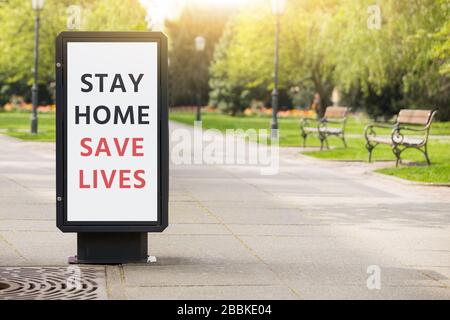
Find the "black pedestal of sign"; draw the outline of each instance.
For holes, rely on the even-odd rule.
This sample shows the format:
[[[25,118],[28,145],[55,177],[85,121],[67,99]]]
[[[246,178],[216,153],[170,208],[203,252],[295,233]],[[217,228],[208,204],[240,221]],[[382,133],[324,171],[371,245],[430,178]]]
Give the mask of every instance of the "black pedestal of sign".
[[[148,234],[140,232],[125,232],[111,233],[107,232],[99,233],[93,233],[81,232],[77,234],[77,256],[69,258],[69,263],[88,264],[108,264],[131,263],[146,263],[148,258],[148,241],[147,243]]]

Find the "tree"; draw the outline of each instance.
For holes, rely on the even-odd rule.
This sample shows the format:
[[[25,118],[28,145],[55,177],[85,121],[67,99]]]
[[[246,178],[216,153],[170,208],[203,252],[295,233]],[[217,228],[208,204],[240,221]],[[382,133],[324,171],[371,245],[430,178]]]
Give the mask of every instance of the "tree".
[[[34,13],[31,6],[31,1],[15,0],[0,1],[0,53],[0,103],[5,102],[6,98],[13,94],[23,95],[26,99],[30,97],[29,89],[32,82],[34,64]],[[146,12],[137,0],[81,0],[76,3],[82,7],[82,23],[81,30],[146,30],[145,20]],[[40,56],[39,63],[39,88],[51,90],[49,85],[54,81],[55,38],[58,33],[66,29],[67,8],[75,2],[68,0],[47,0],[41,13],[40,43],[39,52]],[[40,101],[46,103],[50,103],[52,95],[41,89]]]
[[[210,79],[209,83],[211,90],[209,95],[210,97],[210,105],[217,107],[224,113],[230,114],[234,116],[237,112],[242,112],[250,103],[249,98],[249,90],[245,88],[244,84],[237,82],[233,82],[229,81],[229,67],[227,64],[228,60],[227,55],[229,51],[229,46],[233,33],[233,27],[232,23],[229,23],[224,32],[219,42],[215,48],[213,60],[210,67]]]
[[[178,19],[170,21],[166,21],[165,28],[169,38],[169,59],[170,63],[169,67],[170,105],[193,105],[197,103],[208,103],[209,86],[208,83],[209,79],[208,68],[213,55],[215,45],[222,33],[226,22],[230,14],[230,10],[220,9],[216,7],[200,6],[190,5],[186,5]],[[195,38],[202,35],[206,41],[205,51],[201,52],[197,52],[195,48]]]
[[[351,0],[289,0],[281,20],[280,55],[280,87],[286,91],[293,87],[308,92],[310,87],[321,96],[321,113],[329,103],[331,92],[336,85],[343,93],[344,102],[355,108],[363,108],[374,117],[381,116],[388,118],[403,108],[439,108],[441,119],[448,119],[450,115],[449,103],[450,99],[450,40],[450,2],[446,0],[379,0],[376,5],[370,0],[355,1]],[[251,92],[258,89],[270,92],[272,88],[274,18],[270,10],[269,0],[260,0],[249,3],[232,22],[232,34],[227,41],[227,54],[218,54],[214,62],[217,67],[211,68],[211,75],[221,80],[216,89],[242,86],[242,92]],[[229,104],[237,95],[230,90],[229,96],[234,94],[233,99],[228,99],[226,90],[222,90],[218,96],[222,103]],[[373,14],[379,14],[380,25],[373,26]]]
[[[84,17],[83,29],[93,31],[119,31],[142,30],[147,30],[146,16],[146,12],[138,0],[96,0],[86,4],[86,10],[84,10]]]
[[[287,91],[292,87],[299,87],[308,88],[313,86],[315,91],[321,95],[322,111],[329,102],[329,98],[333,89],[333,81],[332,77],[333,69],[332,56],[328,54],[333,45],[332,39],[328,38],[330,22],[333,14],[336,10],[335,0],[323,0],[319,2],[310,0],[292,0],[287,2],[285,13],[281,18],[280,51],[280,91]],[[245,6],[233,22],[232,28],[233,32],[228,45],[228,51],[226,55],[218,56],[215,62],[215,66],[226,65],[227,80],[228,84],[222,84],[223,88],[232,87],[236,84],[242,84],[245,90],[256,92],[265,91],[267,97],[273,86],[274,23],[275,19],[271,11],[270,1],[262,0],[256,2],[252,2]],[[213,76],[218,71],[212,67],[211,72]],[[222,103],[227,103],[222,97]]]
[[[441,118],[449,118],[449,78],[448,65],[449,61],[448,48],[449,31],[447,26],[450,7],[448,0],[424,0],[412,1],[386,0],[378,2],[381,13],[382,23],[379,29],[367,28],[367,8],[372,1],[358,1],[343,1],[334,21],[334,30],[346,30],[337,34],[335,80],[347,94],[359,88],[362,94],[357,97],[363,100],[366,110],[374,116],[383,116],[388,117],[398,112],[400,108],[439,108]]]

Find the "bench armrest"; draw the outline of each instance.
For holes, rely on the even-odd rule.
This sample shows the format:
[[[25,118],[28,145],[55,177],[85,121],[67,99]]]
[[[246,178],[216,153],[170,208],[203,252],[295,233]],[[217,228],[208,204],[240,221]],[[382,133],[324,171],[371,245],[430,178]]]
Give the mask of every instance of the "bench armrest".
[[[312,122],[319,123],[323,120],[321,119],[314,118],[308,117],[304,117],[302,118],[301,118],[300,122],[300,126],[303,127],[307,126],[309,122]]]
[[[373,123],[368,125],[367,125],[365,129],[366,131],[369,128],[381,128],[392,129],[396,127],[396,124],[389,124],[377,123]]]
[[[311,126],[317,127],[318,132],[321,132],[327,128],[327,122],[325,118],[318,118],[320,119],[314,118],[309,118],[307,117],[302,119],[300,123],[300,129],[303,133],[304,128],[308,125],[310,121],[315,123],[314,124],[313,126],[311,123]]]
[[[376,132],[375,132],[374,128],[380,128],[396,130],[397,126],[395,123],[394,125],[390,124],[373,123],[368,125],[367,125],[364,130],[364,136],[367,142],[369,140],[368,137],[371,136],[376,136]]]
[[[321,119],[314,118],[310,117],[302,117],[301,120],[301,122],[314,121],[321,121]]]

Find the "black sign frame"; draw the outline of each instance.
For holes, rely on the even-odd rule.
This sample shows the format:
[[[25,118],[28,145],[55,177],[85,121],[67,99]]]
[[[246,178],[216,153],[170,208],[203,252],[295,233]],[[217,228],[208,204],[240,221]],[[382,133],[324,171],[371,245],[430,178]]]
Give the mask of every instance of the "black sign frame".
[[[168,126],[167,77],[168,69],[167,38],[162,32],[61,32],[56,39],[56,163],[56,216],[57,227],[64,232],[162,232],[168,225],[168,187],[169,183]],[[158,210],[156,222],[142,221],[79,221],[73,222],[67,220],[67,204],[68,200],[67,187],[67,78],[67,42],[156,42],[158,50],[158,137],[158,157],[157,162],[158,172],[157,177],[158,191]]]

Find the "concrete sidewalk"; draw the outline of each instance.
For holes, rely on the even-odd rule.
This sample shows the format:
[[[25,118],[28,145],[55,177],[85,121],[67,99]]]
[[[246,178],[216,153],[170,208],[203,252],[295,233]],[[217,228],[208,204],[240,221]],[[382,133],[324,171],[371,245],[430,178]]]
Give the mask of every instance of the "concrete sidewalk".
[[[309,299],[313,298],[400,299],[412,298],[431,299],[450,299],[450,189],[403,184],[368,173],[366,164],[346,164],[314,160],[282,148],[279,175],[262,177],[258,167],[238,166],[172,165],[170,171],[170,226],[163,234],[152,234],[149,238],[150,253],[158,258],[158,262],[150,265],[105,266],[106,282],[105,292],[109,298],[148,299],[172,298],[199,299]],[[0,135],[0,266],[66,266],[67,257],[76,253],[76,235],[60,233],[55,226],[54,144],[25,142]],[[366,284],[368,277],[367,268],[374,265],[381,269],[381,289],[369,290]],[[171,124],[172,129],[180,125]]]

